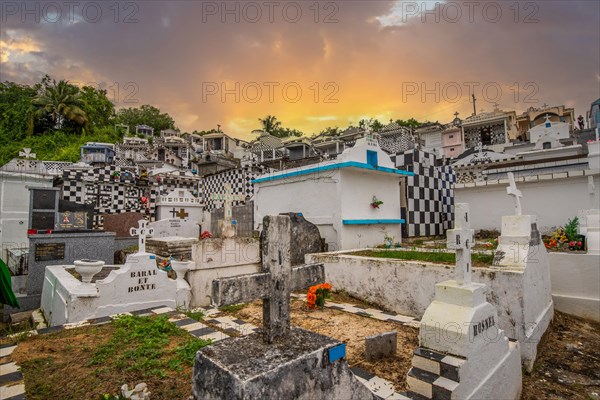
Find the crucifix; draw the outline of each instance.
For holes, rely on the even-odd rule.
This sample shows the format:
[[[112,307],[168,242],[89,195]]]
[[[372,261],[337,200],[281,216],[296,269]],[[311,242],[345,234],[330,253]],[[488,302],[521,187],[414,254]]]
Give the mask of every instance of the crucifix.
[[[181,219],[184,219],[190,215],[186,212],[185,213],[185,209],[181,208],[180,208],[179,212],[178,212],[173,216],[177,216]]]
[[[473,234],[474,230],[470,228],[469,213],[469,207],[468,203],[457,203],[455,207],[455,219],[454,228],[447,231],[447,248],[456,251],[456,265],[455,280],[461,285],[467,285],[471,283],[471,249],[473,241]]]
[[[247,198],[243,195],[236,195],[232,193],[232,189],[231,184],[227,183],[223,185],[224,193],[219,194],[217,193],[212,194],[212,200],[218,200],[223,201],[224,213],[224,218],[227,222],[232,220],[232,205],[233,201],[242,201]]]
[[[220,278],[212,281],[212,303],[218,307],[228,305],[253,301],[259,298],[263,300],[263,338],[265,342],[272,343],[276,338],[286,336],[290,329],[290,295],[292,291],[299,290],[324,281],[325,277],[323,264],[313,264],[291,267],[291,221],[289,216],[284,215],[267,216],[263,219],[264,239],[262,245],[262,271],[258,273],[228,278]]]
[[[177,210],[173,207],[171,211],[169,212],[171,213],[173,218],[175,218],[177,215]]]
[[[520,199],[522,196],[522,191],[518,190],[515,182],[514,175],[511,171],[506,175],[508,175],[509,185],[509,187],[507,187],[507,194],[511,196],[514,196],[516,215],[522,215],[522,209]]]
[[[138,228],[130,228],[130,236],[138,236],[138,253],[145,253],[146,251],[145,247],[146,241],[146,236],[152,236],[154,232],[154,228],[147,228],[147,222],[144,218],[138,221]]]
[[[33,159],[37,158],[36,157],[36,153],[31,153],[31,148],[23,148],[23,151],[19,152],[19,156],[28,159],[32,158]]]

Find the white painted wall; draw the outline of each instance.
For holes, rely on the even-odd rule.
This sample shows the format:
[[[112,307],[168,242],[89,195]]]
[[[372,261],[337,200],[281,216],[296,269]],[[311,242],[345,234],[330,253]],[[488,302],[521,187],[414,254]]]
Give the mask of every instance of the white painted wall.
[[[550,252],[549,255],[552,292],[555,308],[560,311],[600,322],[600,256],[596,255],[579,254],[557,253]]]
[[[338,194],[338,182],[340,182],[340,170],[335,170],[292,178],[287,178],[266,182],[255,183],[254,205],[256,230],[261,230],[263,217],[267,215],[276,215],[281,213],[294,212],[302,213],[307,220],[318,227],[321,235],[330,246],[334,245],[339,249],[340,236],[341,212]]]
[[[563,226],[570,219],[578,215],[578,210],[590,209],[590,199],[588,193],[588,176],[569,177],[557,178],[555,173],[552,178],[530,182],[517,182],[518,189],[524,194],[521,200],[524,214],[537,215],[538,229],[543,233],[552,227]],[[500,229],[501,216],[514,214],[514,199],[506,194],[507,180],[505,184],[486,185],[482,182],[470,187],[455,187],[455,203],[470,203],[472,229]],[[595,196],[596,202],[600,201],[600,187],[599,176],[596,171],[595,180]]]
[[[7,261],[7,249],[14,248],[28,248],[27,230],[29,225],[29,213],[30,193],[27,187],[52,187],[52,177],[32,174],[25,174],[5,172],[0,172],[0,242],[2,251],[0,256],[3,260]]]

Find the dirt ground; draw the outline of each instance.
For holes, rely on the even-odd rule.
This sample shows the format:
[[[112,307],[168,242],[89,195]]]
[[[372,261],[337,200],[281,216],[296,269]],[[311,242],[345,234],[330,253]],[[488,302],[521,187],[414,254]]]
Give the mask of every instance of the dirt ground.
[[[385,322],[332,309],[316,310],[307,310],[304,301],[297,300],[292,302],[291,307],[292,311],[291,320],[293,325],[337,339],[347,344],[347,356],[348,362],[351,367],[357,366],[393,383],[396,391],[406,391],[406,375],[410,366],[413,349],[418,345],[418,329],[393,323]],[[367,362],[364,357],[365,346],[364,341],[365,337],[394,330],[398,331],[396,356],[374,362]],[[262,307],[261,302],[257,301],[234,313],[238,317],[259,326],[262,324]]]
[[[523,391],[522,399],[526,400],[549,399],[566,399],[587,400],[600,399],[600,324],[581,319],[564,313],[556,312],[550,331],[538,348],[538,357],[531,374],[524,374]]]
[[[152,399],[186,399],[190,392],[191,367],[184,366],[181,371],[168,371],[165,377],[143,377],[124,373],[115,365],[106,372],[88,364],[95,347],[108,339],[114,328],[109,324],[103,326],[81,328],[33,338],[21,342],[13,355],[13,359],[23,366],[28,393],[27,398],[36,399],[62,398],[85,399],[98,399],[98,394],[117,391],[122,383],[134,385],[143,379],[153,391]],[[555,311],[553,324],[538,349],[538,359],[531,374],[523,374],[523,400],[566,399],[587,400],[600,399],[600,325]],[[406,375],[410,366],[413,350],[418,346],[417,329],[331,309],[317,310],[308,310],[302,300],[292,301],[292,324],[335,338],[347,344],[347,356],[350,366],[358,366],[393,383],[396,391],[406,391]],[[375,362],[367,362],[364,358],[364,337],[393,330],[398,332],[398,351],[395,357]],[[255,302],[231,313],[260,327],[262,314],[261,302]],[[335,300],[357,304],[361,302],[341,293],[335,293]],[[58,395],[69,392],[73,395],[65,397]]]

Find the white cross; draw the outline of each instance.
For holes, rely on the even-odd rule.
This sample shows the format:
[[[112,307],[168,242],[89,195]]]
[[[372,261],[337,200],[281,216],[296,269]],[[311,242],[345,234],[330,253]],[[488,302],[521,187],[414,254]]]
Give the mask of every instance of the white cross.
[[[508,175],[509,183],[509,187],[507,187],[507,194],[514,197],[516,213],[516,215],[522,215],[522,211],[520,199],[522,197],[522,193],[521,191],[517,189],[513,173],[509,171]]]
[[[35,153],[31,153],[31,148],[23,148],[23,151],[19,152],[19,156],[28,159],[32,158],[36,158],[36,154]]]
[[[224,221],[232,221],[232,202],[237,200],[242,201],[247,198],[243,195],[236,195],[232,194],[232,189],[231,184],[227,183],[223,185],[225,193],[219,194],[215,193],[210,197],[214,200],[218,200],[223,201],[224,213]]]
[[[473,241],[473,236],[474,230],[470,229],[469,212],[469,207],[468,203],[457,203],[455,207],[455,215],[454,228],[447,231],[447,248],[456,251],[456,265],[455,280],[462,285],[467,285],[471,283],[471,249]]]
[[[147,222],[144,218],[138,221],[139,228],[130,228],[130,236],[138,236],[138,253],[145,253],[146,251],[145,244],[146,246],[146,236],[152,236],[154,232],[154,228],[147,228]]]

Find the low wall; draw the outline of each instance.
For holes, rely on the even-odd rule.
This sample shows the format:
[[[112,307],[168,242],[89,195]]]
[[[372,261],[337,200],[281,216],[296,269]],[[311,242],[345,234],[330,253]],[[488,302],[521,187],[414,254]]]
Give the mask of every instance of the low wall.
[[[584,254],[554,253],[549,253],[552,294],[556,310],[600,322],[600,256]]]
[[[424,262],[348,255],[346,252],[310,254],[306,256],[306,263],[324,263],[326,280],[336,288],[343,289],[352,295],[404,315],[421,318],[434,297],[436,284],[443,281],[454,279],[454,266]],[[552,301],[548,292],[547,304],[531,296],[537,286],[543,285],[543,279],[538,276],[543,266],[522,268],[498,267],[493,266],[488,268],[473,268],[472,281],[487,285],[487,301],[498,309],[498,325],[508,337],[519,341],[522,349],[521,357],[524,363],[529,369],[535,360],[537,345],[553,315]],[[531,288],[527,294],[525,288]]]

